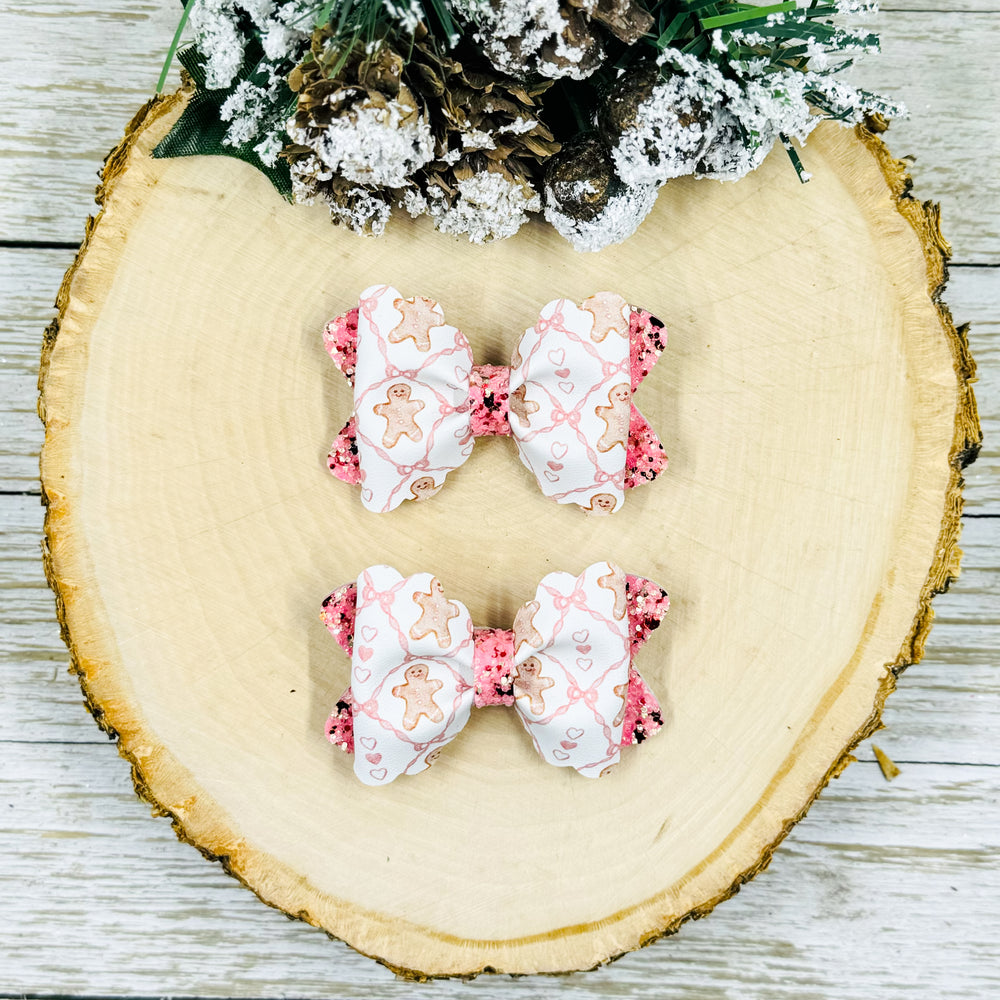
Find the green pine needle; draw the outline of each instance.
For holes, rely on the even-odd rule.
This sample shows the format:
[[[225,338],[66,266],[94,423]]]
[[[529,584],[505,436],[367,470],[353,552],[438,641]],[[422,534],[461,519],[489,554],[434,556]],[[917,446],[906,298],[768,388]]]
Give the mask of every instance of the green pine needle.
[[[681,34],[684,24],[688,19],[688,14],[685,12],[681,12],[674,17],[659,36],[656,43],[658,48],[663,49],[673,41],[677,36]]]
[[[162,93],[176,52],[178,48],[183,31],[187,23],[191,9],[198,0],[184,0],[184,9],[166,56],[156,88],[157,95]]]
[[[785,13],[797,10],[798,6],[795,0],[787,0],[784,2],[768,6],[752,6],[723,15],[700,19],[703,30],[711,30],[722,27],[731,27],[735,25],[753,21],[766,19],[770,14]]]
[[[781,132],[779,138],[798,176],[801,183],[806,184],[809,179],[797,151],[794,148],[788,136]]]

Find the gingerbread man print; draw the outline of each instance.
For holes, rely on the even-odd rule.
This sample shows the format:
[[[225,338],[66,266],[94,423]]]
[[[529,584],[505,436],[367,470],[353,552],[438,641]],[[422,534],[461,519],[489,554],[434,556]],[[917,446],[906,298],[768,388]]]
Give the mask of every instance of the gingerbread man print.
[[[598,586],[611,591],[614,597],[613,617],[618,620],[624,619],[627,609],[626,579],[624,572],[617,568],[613,568],[611,572],[598,578]]]
[[[518,418],[522,427],[530,427],[530,415],[540,409],[538,402],[525,399],[527,385],[521,385],[509,395],[508,411]]]
[[[596,406],[595,414],[606,424],[606,430],[597,443],[598,452],[607,452],[619,445],[627,449],[631,410],[631,386],[625,382],[614,386],[608,393],[609,406]]]
[[[444,686],[442,681],[428,678],[428,665],[421,663],[414,663],[404,671],[405,683],[392,688],[392,695],[404,701],[405,705],[403,720],[403,728],[410,731],[416,727],[421,716],[426,716],[431,723],[440,723],[444,717],[442,711],[433,700],[433,694]]]
[[[542,663],[537,658],[532,656],[515,668],[516,673],[513,684],[516,699],[527,698],[529,702],[529,708],[532,714],[541,715],[544,711],[544,701],[543,692],[556,684],[552,678],[541,676]]]
[[[601,515],[609,514],[614,511],[617,501],[613,495],[605,493],[599,493],[592,496],[590,505],[581,509],[591,513]]]
[[[440,648],[445,649],[452,644],[449,621],[460,614],[458,606],[445,598],[442,584],[434,577],[431,581],[429,592],[414,592],[412,596],[414,601],[421,609],[422,613],[408,633],[415,641],[433,633]]]
[[[411,387],[403,383],[395,383],[388,389],[386,401],[373,406],[373,410],[376,415],[386,420],[387,425],[382,440],[384,447],[391,448],[397,444],[401,436],[405,436],[415,442],[422,440],[423,433],[415,421],[415,415],[423,409],[425,405],[421,400],[411,400]]]
[[[522,643],[527,642],[531,648],[539,648],[543,642],[543,637],[534,625],[533,618],[540,608],[539,601],[532,600],[522,605],[516,613],[513,624],[514,644],[514,651],[516,656]]]
[[[443,485],[436,485],[432,476],[422,476],[413,482],[410,486],[411,497],[415,500],[423,500],[435,496],[441,489]]]
[[[388,342],[393,343],[400,343],[408,339],[412,339],[418,351],[429,352],[431,345],[429,330],[444,324],[437,310],[437,303],[426,297],[415,297],[408,299],[398,298],[393,301],[393,306],[402,313],[403,319],[388,333]]]
[[[593,316],[594,323],[590,334],[591,340],[597,343],[602,343],[609,333],[615,333],[627,339],[629,335],[629,323],[630,307],[622,297],[613,293],[603,292],[590,297],[582,302],[582,309]]]

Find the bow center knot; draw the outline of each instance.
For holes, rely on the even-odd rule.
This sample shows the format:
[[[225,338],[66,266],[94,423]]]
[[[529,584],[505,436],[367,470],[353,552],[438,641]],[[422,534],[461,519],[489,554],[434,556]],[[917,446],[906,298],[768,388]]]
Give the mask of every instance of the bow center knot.
[[[473,631],[474,647],[473,660],[475,707],[484,707],[495,705],[512,706],[514,702],[513,686],[516,674],[514,666],[514,632],[509,630],[477,627]]]
[[[489,365],[473,365],[469,382],[470,424],[473,436],[486,436],[490,435],[509,436],[511,433],[509,421],[509,390],[510,368],[505,366]]]

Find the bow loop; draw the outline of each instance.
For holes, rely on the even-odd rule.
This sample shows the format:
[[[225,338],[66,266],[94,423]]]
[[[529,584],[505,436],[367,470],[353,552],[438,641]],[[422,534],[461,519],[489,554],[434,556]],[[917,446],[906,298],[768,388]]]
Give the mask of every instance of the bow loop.
[[[425,297],[404,298],[390,286],[373,286],[361,294],[358,310],[358,332],[355,377],[355,429],[363,504],[370,510],[385,512],[433,488],[447,473],[461,464],[472,450],[468,416],[469,382],[473,356],[467,340],[459,330],[445,323],[440,306]]]
[[[354,706],[355,774],[366,784],[383,785],[403,773],[415,773],[428,767],[427,757],[455,737],[467,722],[472,705],[473,673],[472,623],[465,605],[445,599],[440,583],[427,572],[404,578],[390,566],[374,566],[365,571],[359,579],[352,659],[351,690]]]
[[[557,766],[573,766],[581,773],[594,777],[618,761],[631,658],[625,600],[625,574],[607,562],[594,564],[577,577],[564,573],[548,574],[539,585],[534,599],[519,611],[520,630],[515,629],[516,708],[541,757]]]

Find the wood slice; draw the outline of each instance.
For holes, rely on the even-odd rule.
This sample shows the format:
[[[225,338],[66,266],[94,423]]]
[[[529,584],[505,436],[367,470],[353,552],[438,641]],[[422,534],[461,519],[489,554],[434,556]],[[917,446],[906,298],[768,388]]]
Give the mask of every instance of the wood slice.
[[[821,126],[805,151],[814,180],[802,186],[781,152],[739,184],[671,181],[642,229],[625,245],[582,256],[540,224],[484,248],[437,233],[425,221],[394,220],[384,238],[368,241],[330,225],[324,210],[287,206],[254,170],[228,158],[152,159],[149,151],[177,118],[182,97],[145,107],[105,167],[102,211],[62,289],[41,372],[48,571],[89,706],[132,764],[138,790],[173,820],[176,830],[268,901],[411,977],[592,968],[705,914],[766,865],[776,845],[877,722],[897,673],[920,654],[931,620],[929,601],[957,572],[961,474],[979,439],[965,340],[937,301],[947,252],[933,210],[908,198],[905,172],[870,131]],[[502,363],[544,302],[611,289],[663,319],[671,335],[667,350],[636,396],[672,459],[659,481],[630,493],[622,513],[599,519],[544,500],[504,439],[486,439],[436,498],[382,516],[365,512],[354,489],[328,476],[324,454],[352,408],[349,388],[322,349],[320,328],[371,283],[440,299],[449,320],[467,332],[479,363]],[[435,573],[480,625],[506,627],[543,575],[608,558],[670,590],[673,610],[636,662],[665,709],[666,728],[598,782],[541,763],[511,711],[480,711],[429,772],[372,790],[354,779],[350,759],[324,741],[323,722],[348,681],[349,665],[317,617],[322,597],[372,563]]]

